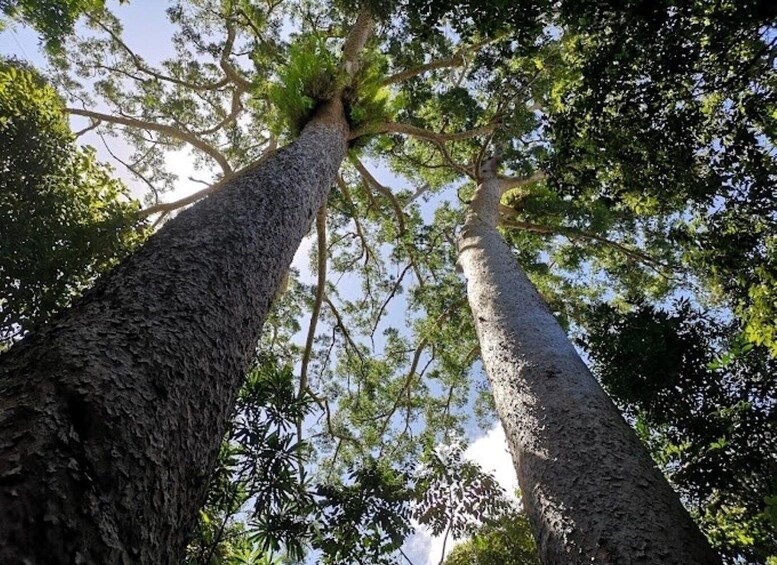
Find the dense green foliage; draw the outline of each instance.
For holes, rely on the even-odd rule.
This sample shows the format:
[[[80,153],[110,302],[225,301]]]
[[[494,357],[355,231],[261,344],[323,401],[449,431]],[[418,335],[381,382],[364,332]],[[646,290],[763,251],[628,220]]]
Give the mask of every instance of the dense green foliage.
[[[51,319],[92,283],[97,276],[130,252],[145,236],[144,224],[136,218],[137,206],[122,183],[112,178],[110,169],[96,161],[94,150],[76,147],[60,98],[35,72],[13,62],[0,62],[0,213],[3,219],[0,225],[0,343],[15,339]]]
[[[456,546],[445,560],[444,565],[540,565],[536,545],[527,519],[522,513],[514,512],[505,515],[494,522],[485,524],[479,528],[471,538]]]
[[[686,302],[681,302],[669,312],[643,305],[624,313],[607,306],[596,307],[588,316],[584,344],[604,385],[614,400],[624,408],[657,461],[680,491],[717,546],[733,557],[744,554],[749,561],[761,563],[777,556],[777,524],[775,510],[777,499],[777,383],[777,362],[764,347],[754,347],[741,338],[736,326],[695,310]]]
[[[756,1],[728,3],[696,1],[679,3],[635,2],[626,9],[606,8],[596,11],[584,2],[574,4],[580,32],[572,38],[571,61],[580,69],[576,84],[563,97],[563,110],[553,118],[554,178],[562,194],[590,197],[591,191],[612,206],[625,206],[645,216],[676,216],[668,236],[684,252],[684,261],[743,321],[746,339],[777,350],[774,338],[776,261],[774,224],[777,210],[774,194],[777,166],[775,143],[777,139],[777,72],[774,67],[775,37],[767,26],[777,14],[773,3]]]
[[[305,524],[298,519],[309,511],[312,502],[304,489],[300,487],[300,469],[304,459],[304,444],[297,441],[293,432],[296,421],[309,412],[309,399],[297,397],[294,390],[291,370],[268,356],[250,372],[238,398],[233,422],[221,449],[218,465],[212,476],[206,505],[201,512],[196,534],[187,551],[186,564],[191,565],[207,565],[241,563],[262,563],[266,559],[271,561],[282,543],[291,555],[298,555],[302,548],[300,536],[306,533]],[[247,505],[253,505],[252,520],[255,526],[249,531],[242,520],[236,519],[236,515]]]
[[[342,91],[347,116],[352,129],[360,128],[368,122],[379,122],[392,119],[392,107],[389,90],[380,85],[385,59],[374,52],[364,54],[364,63],[350,82],[340,68],[338,58],[327,45],[326,39],[313,35],[299,37],[290,47],[287,64],[281,69],[276,83],[270,86],[268,100],[279,116],[273,126],[274,133],[279,136],[287,132],[296,137],[310,119],[319,105],[332,98],[337,92]]]
[[[298,135],[304,125],[308,121],[318,105],[330,99],[338,89],[344,86],[338,67],[338,58],[328,49],[325,41],[315,36],[302,37],[290,46],[288,63],[283,67],[277,83],[270,87],[269,97],[272,107],[280,114],[281,122],[276,128],[276,134],[282,133],[285,125],[293,135]]]

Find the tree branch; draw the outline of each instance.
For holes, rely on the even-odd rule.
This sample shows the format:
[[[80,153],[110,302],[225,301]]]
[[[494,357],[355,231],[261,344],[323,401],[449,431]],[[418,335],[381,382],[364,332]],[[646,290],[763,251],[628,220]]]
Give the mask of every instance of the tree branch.
[[[324,294],[323,300],[328,305],[336,319],[337,326],[343,334],[346,339],[346,341],[356,353],[360,359],[364,364],[364,357],[358,345],[354,342],[347,329],[338,310],[328,296],[329,295]]]
[[[465,60],[461,50],[454,55],[447,58],[434,60],[429,62],[394,74],[386,78],[380,82],[380,86],[387,86],[405,81],[409,79],[427,72],[444,68],[448,68],[457,67],[463,65]]]
[[[374,26],[374,21],[369,8],[363,7],[360,11],[354,24],[350,30],[346,38],[342,48],[342,55],[340,67],[345,73],[348,78],[348,83],[352,80],[359,68],[359,61],[361,53],[372,34]]]
[[[137,170],[135,166],[118,157],[112,150],[101,132],[97,132],[97,134],[100,138],[106,150],[112,158],[121,164],[135,176],[148,186],[154,196],[155,202],[158,203],[159,199],[159,192],[152,182]],[[138,161],[134,163],[137,165]]]
[[[356,234],[360,241],[362,249],[362,253],[359,258],[359,260],[363,254],[365,257],[365,267],[366,267],[372,255],[372,252],[364,233],[361,223],[358,218],[356,207],[351,197],[347,184],[339,174],[336,179],[337,184],[342,194],[347,206],[350,208],[351,218],[355,225]]]
[[[367,184],[373,188],[388,199],[393,209],[397,219],[400,237],[404,236],[406,230],[405,221],[405,216],[401,206],[391,190],[384,186],[371,174],[358,157],[353,157],[351,160],[355,167]]]
[[[157,132],[187,143],[205,153],[216,161],[226,176],[234,172],[225,156],[215,148],[188,131],[172,126],[151,122],[138,118],[105,114],[88,110],[75,108],[65,108],[66,112],[73,115],[88,117],[93,119],[128,127]]]
[[[89,21],[107,33],[111,38],[130,58],[138,71],[142,72],[158,80],[178,85],[193,90],[217,90],[225,86],[229,83],[229,77],[225,77],[217,81],[209,83],[194,83],[165,75],[146,66],[142,58],[138,55],[108,26],[93,16],[87,15]]]
[[[157,213],[168,213],[193,203],[205,197],[222,189],[228,181],[238,176],[246,174],[252,171],[267,160],[275,151],[275,145],[273,143],[259,159],[236,172],[225,176],[215,183],[188,196],[172,202],[166,203],[160,203],[146,208],[138,212],[139,218],[144,218]]]
[[[100,126],[102,122],[100,120],[96,120],[92,119],[90,125],[74,133],[75,138],[78,138],[88,132],[95,129]]]
[[[382,438],[386,431],[391,419],[396,412],[403,397],[410,388],[413,380],[416,374],[421,355],[428,344],[428,337],[424,336],[418,344],[414,352],[410,368],[407,374],[403,385],[391,409],[385,417],[378,437]]]
[[[379,437],[382,438],[389,424],[391,419],[396,412],[398,408],[402,398],[408,391],[416,374],[421,355],[428,344],[428,336],[424,336],[419,342],[414,352],[413,358],[402,388],[397,396],[392,408],[385,417]],[[440,327],[452,313],[453,309],[459,307],[464,301],[458,300],[441,313],[434,322],[434,327]]]
[[[451,68],[461,66],[466,62],[465,54],[475,52],[487,45],[501,40],[504,36],[503,34],[490,39],[478,42],[472,45],[467,45],[463,46],[453,55],[449,57],[428,62],[394,74],[388,77],[381,82],[381,86],[386,86],[404,81],[429,71],[445,68]]]
[[[419,198],[424,194],[429,191],[431,187],[427,182],[425,184],[417,188],[413,194],[406,200],[403,206],[403,210],[404,209],[408,208],[413,202]]]
[[[507,228],[519,229],[535,233],[553,235],[559,235],[567,237],[584,239],[598,242],[614,248],[632,259],[654,268],[658,266],[671,270],[671,266],[656,259],[642,252],[630,248],[620,243],[592,233],[574,228],[559,226],[548,226],[521,221],[511,218],[512,219],[502,221],[502,225]],[[507,215],[517,214],[509,208],[502,206],[503,214],[505,214],[506,210],[510,210]]]
[[[162,213],[166,214],[193,203],[223,188],[227,181],[234,177],[232,176],[222,178],[217,182],[188,196],[172,202],[166,203],[159,203],[143,209],[138,212],[139,217],[144,218],[158,213]]]
[[[468,177],[473,178],[474,176],[473,172],[456,162],[452,157],[445,144],[441,141],[433,140],[432,142],[438,149],[443,158],[447,164],[464,176]]]
[[[220,130],[237,119],[240,113],[244,109],[241,98],[242,90],[236,87],[233,91],[231,103],[230,112],[221,120],[215,125],[208,129],[195,132],[196,135],[207,135],[212,134]]]
[[[507,177],[499,176],[498,180],[500,188],[503,193],[509,190],[535,183],[546,179],[547,175],[542,172],[538,172],[528,177]]]
[[[406,229],[405,220],[405,215],[402,207],[391,190],[383,185],[374,177],[357,157],[352,157],[351,161],[368,186],[372,186],[378,192],[388,199],[394,211],[397,220],[399,233],[397,238],[408,253],[409,260],[420,286],[424,284],[419,269],[415,260],[413,249],[405,240]]]
[[[319,397],[313,390],[308,387],[306,390],[307,392],[318,406],[323,410],[324,410],[327,423],[327,430],[330,435],[341,440],[354,443],[357,447],[361,447],[360,442],[355,438],[335,432],[331,419],[331,411],[327,399]]]
[[[226,79],[232,81],[239,91],[246,92],[250,91],[253,87],[252,82],[243,78],[229,60],[229,58],[232,53],[236,36],[236,32],[233,20],[229,16],[226,20],[226,25],[227,35],[224,48],[221,53],[219,60],[219,64],[225,74]]]
[[[320,314],[325,291],[327,258],[326,235],[326,218],[327,206],[325,202],[319,210],[316,217],[318,268],[317,279],[317,288],[301,364],[298,398],[302,398],[305,392],[310,390],[308,383],[308,369],[315,337],[316,328]],[[302,417],[296,422],[298,442],[302,442]],[[327,418],[329,413],[327,408]]]
[[[413,265],[411,260],[405,267],[393,285],[377,314],[370,333],[371,338],[373,338],[383,314],[390,301],[391,301],[399,290],[402,282],[406,274]]]

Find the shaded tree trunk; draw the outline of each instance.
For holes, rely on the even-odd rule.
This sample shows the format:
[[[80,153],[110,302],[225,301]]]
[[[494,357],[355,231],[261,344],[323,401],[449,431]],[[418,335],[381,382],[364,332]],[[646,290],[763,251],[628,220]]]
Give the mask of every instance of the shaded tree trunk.
[[[493,160],[485,169],[459,240],[459,263],[467,280],[468,297],[479,338],[482,358],[513,459],[526,508],[545,564],[689,565],[721,563],[620,413],[602,390],[521,268],[496,228],[500,200],[504,186],[495,173]]]
[[[348,130],[340,101],[330,103],[306,126],[299,139],[254,169],[229,181],[225,188],[172,219],[135,254],[106,277],[51,327],[28,337],[0,358],[0,562],[37,564],[92,563],[178,563],[199,507],[203,503],[209,477],[244,374],[253,358],[259,334],[277,288],[313,218],[324,201],[346,151]]]

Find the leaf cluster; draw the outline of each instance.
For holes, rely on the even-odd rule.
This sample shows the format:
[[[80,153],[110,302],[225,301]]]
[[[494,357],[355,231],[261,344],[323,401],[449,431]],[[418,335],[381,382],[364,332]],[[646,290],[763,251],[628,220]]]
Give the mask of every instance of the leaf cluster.
[[[77,148],[64,114],[61,98],[34,71],[11,61],[0,61],[0,214],[4,218],[0,225],[0,320],[0,341],[13,339],[51,319],[104,272],[133,250],[147,235],[145,224],[136,217],[138,206],[122,183],[112,177],[112,170],[97,161],[93,148]]]
[[[342,85],[342,79],[338,66],[338,60],[327,45],[326,39],[314,34],[306,34],[298,38],[290,45],[287,64],[279,71],[277,80],[269,89],[268,98],[279,117],[274,134],[279,135],[286,129],[294,136],[298,136],[303,127],[310,119],[319,105],[331,99]]]
[[[369,563],[394,563],[393,554],[399,549],[412,528],[409,522],[410,514],[409,504],[413,497],[412,483],[408,472],[394,469],[373,459],[369,459],[361,465],[352,469],[346,477],[346,483],[338,485],[322,485],[316,493],[322,497],[320,504],[322,524],[313,541],[313,547],[323,552],[322,563],[332,564]]]
[[[328,39],[315,33],[301,34],[290,46],[287,63],[278,71],[277,79],[269,88],[268,99],[277,116],[273,129],[276,136],[288,131],[294,137],[298,136],[304,126],[313,116],[318,106],[341,94],[351,129],[355,129],[371,122],[380,123],[390,118],[394,112],[389,90],[380,84],[385,72],[385,59],[376,52],[369,50],[363,54],[360,68],[349,81],[340,66],[340,61],[330,47]]]
[[[292,558],[301,558],[304,554],[304,543],[308,525],[305,519],[313,503],[310,493],[306,489],[303,468],[307,446],[296,438],[295,424],[310,411],[310,398],[296,395],[292,369],[265,355],[249,374],[240,392],[231,429],[222,445],[217,468],[211,478],[207,502],[199,517],[197,535],[186,552],[192,565],[210,563],[210,555],[233,555],[246,551],[257,559],[283,551]]]
[[[464,458],[465,444],[455,439],[448,443],[439,445],[424,454],[417,476],[418,499],[414,508],[414,516],[418,522],[428,527],[434,535],[452,535],[454,539],[472,535],[481,524],[493,521],[501,517],[513,507],[504,491],[493,476],[482,471],[478,464]]]
[[[444,561],[444,565],[540,565],[537,547],[533,537],[528,519],[522,512],[512,511],[504,515],[493,522],[487,523],[477,529],[471,538],[457,545]]]

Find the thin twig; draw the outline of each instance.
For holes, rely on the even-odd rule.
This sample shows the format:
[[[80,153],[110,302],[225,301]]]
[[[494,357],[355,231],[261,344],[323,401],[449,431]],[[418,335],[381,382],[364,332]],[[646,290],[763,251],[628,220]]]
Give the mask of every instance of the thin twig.
[[[90,125],[85,128],[78,131],[73,134],[76,138],[78,138],[83,135],[89,131],[93,130],[101,125],[102,122],[99,120],[90,120]]]
[[[405,216],[401,206],[391,190],[383,185],[371,174],[358,157],[353,157],[351,160],[357,170],[365,181],[377,191],[388,199],[394,211],[398,224],[400,237],[404,236],[406,231],[405,224]]]
[[[101,132],[97,132],[97,134],[100,138],[105,148],[112,158],[121,164],[131,172],[135,176],[147,185],[153,194],[156,204],[159,200],[159,193],[157,189],[149,179],[148,179],[142,174],[132,165],[126,162],[115,154],[112,150]]]
[[[168,82],[194,90],[217,90],[228,84],[228,78],[225,77],[215,82],[201,84],[193,83],[165,75],[146,66],[141,57],[134,52],[112,29],[94,16],[87,14],[88,20],[107,33],[111,38],[130,58],[138,71],[145,73],[152,77],[162,81]]]
[[[390,411],[386,414],[379,437],[383,437],[391,419],[396,412],[403,397],[411,386],[416,374],[421,355],[429,342],[428,336],[424,336],[419,342],[415,350],[409,371],[406,376],[402,387]],[[452,313],[454,309],[462,305],[465,300],[458,300],[452,304],[435,319],[434,324],[434,328],[439,328]]]
[[[318,262],[317,287],[304,351],[301,364],[298,396],[300,399],[308,388],[308,368],[312,352],[316,329],[325,292],[327,258],[326,235],[326,214],[327,208],[325,203],[319,210],[316,217],[317,245]],[[297,423],[298,440],[302,442],[302,423],[301,418]]]
[[[375,332],[386,307],[400,289],[403,280],[406,274],[413,265],[410,261],[405,267],[395,282],[391,290],[388,294],[377,314],[371,330],[371,336],[374,336]]]
[[[357,344],[352,339],[346,327],[338,310],[327,294],[324,294],[323,300],[330,308],[337,322],[337,326],[343,334],[347,342],[359,357],[363,363],[366,362],[361,351]]]
[[[372,251],[366,239],[361,223],[358,218],[356,207],[351,197],[350,191],[346,183],[342,177],[339,174],[336,179],[337,184],[342,194],[346,204],[350,209],[351,218],[353,221],[355,226],[356,234],[360,241],[362,249],[362,253],[359,258],[362,256],[366,256],[365,261],[365,267],[372,256]]]

